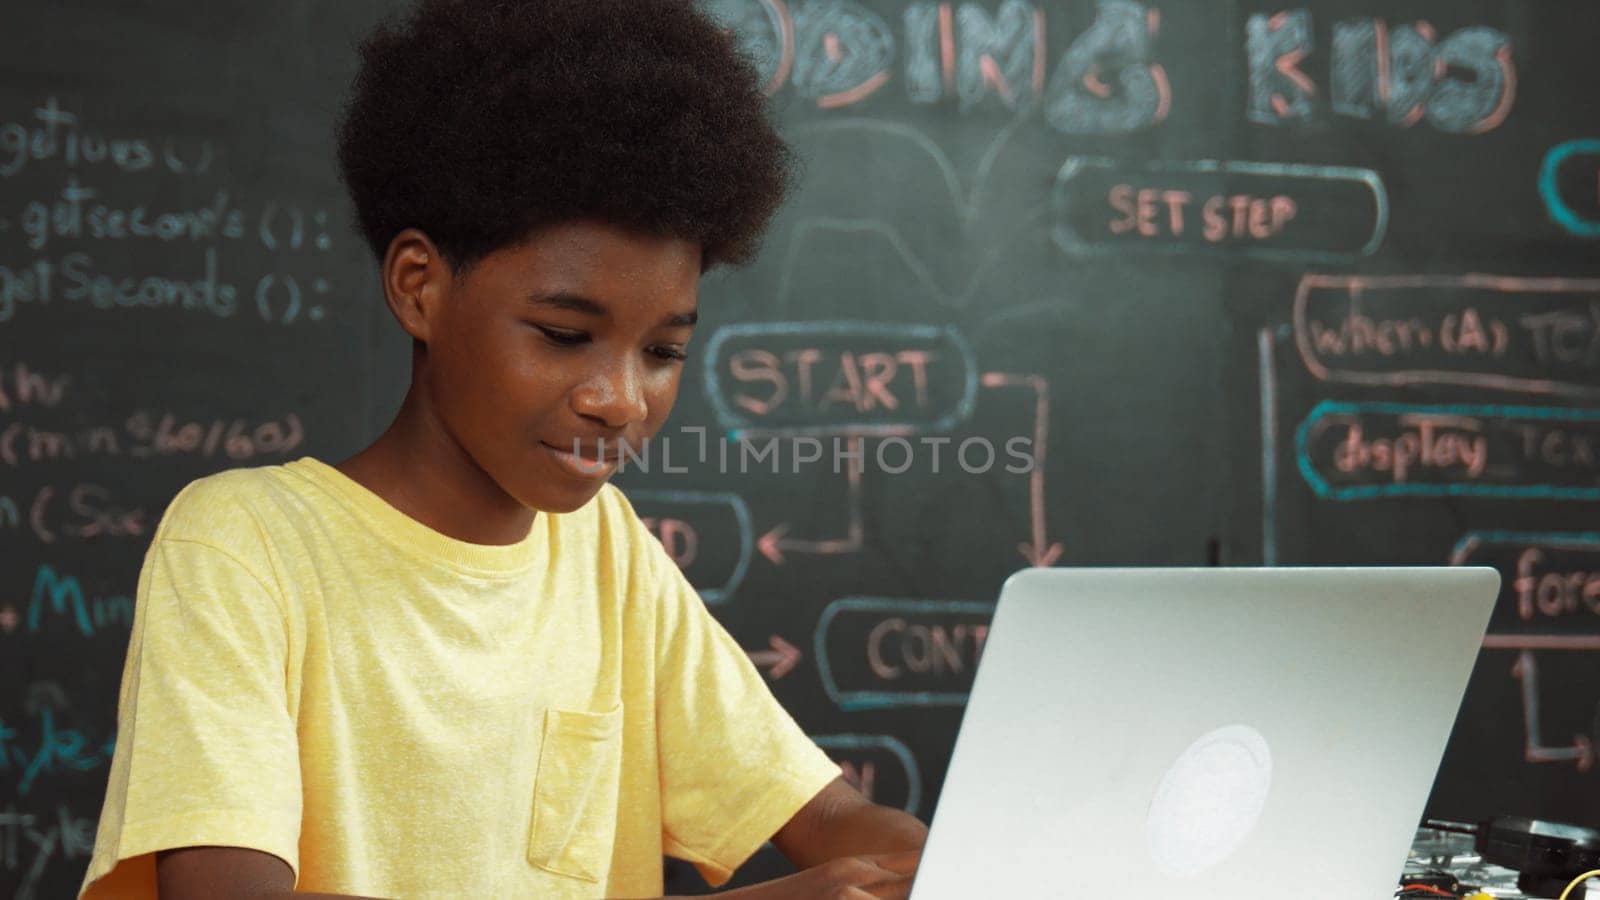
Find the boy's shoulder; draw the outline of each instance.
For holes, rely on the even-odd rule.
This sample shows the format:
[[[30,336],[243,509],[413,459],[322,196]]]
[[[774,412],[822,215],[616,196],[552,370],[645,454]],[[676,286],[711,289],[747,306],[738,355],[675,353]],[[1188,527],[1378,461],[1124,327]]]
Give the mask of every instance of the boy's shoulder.
[[[282,464],[224,470],[194,480],[179,491],[166,510],[154,536],[155,540],[190,540],[221,545],[254,544],[300,530],[311,520],[348,512],[377,498],[351,496],[356,492],[326,465],[307,458]],[[571,512],[549,517],[547,526],[561,533],[563,545],[628,556],[640,549],[642,525],[628,496],[617,487],[607,482],[587,504]]]
[[[156,539],[209,541],[238,530],[259,528],[269,510],[281,506],[284,499],[302,489],[297,483],[291,463],[224,470],[191,481],[177,493],[165,511],[155,535]]]

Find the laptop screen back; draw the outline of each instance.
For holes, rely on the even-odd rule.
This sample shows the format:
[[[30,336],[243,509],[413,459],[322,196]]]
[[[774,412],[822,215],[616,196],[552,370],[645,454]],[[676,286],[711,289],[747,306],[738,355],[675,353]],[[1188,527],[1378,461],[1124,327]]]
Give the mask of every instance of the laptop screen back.
[[[1306,885],[1315,897],[1390,897],[1427,798],[1498,590],[1499,574],[1484,568],[1375,569],[1032,569],[1011,577],[1002,591],[912,894],[915,900],[985,896],[1179,896],[1193,900],[1276,900]]]

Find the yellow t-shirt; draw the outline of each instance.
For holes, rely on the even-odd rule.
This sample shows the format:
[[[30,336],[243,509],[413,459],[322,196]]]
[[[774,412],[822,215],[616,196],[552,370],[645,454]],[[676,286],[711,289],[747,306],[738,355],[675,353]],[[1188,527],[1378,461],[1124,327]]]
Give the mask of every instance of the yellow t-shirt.
[[[118,737],[83,898],[155,898],[153,851],[196,844],[247,847],[277,855],[296,869],[298,890],[400,897],[590,898],[660,896],[663,854],[689,860],[718,885],[841,770],[805,736],[614,486],[570,515],[539,514],[527,539],[505,547],[462,543],[420,524],[323,462],[305,458],[285,465],[228,471],[185,487],[166,512],[145,559],[119,699]]]

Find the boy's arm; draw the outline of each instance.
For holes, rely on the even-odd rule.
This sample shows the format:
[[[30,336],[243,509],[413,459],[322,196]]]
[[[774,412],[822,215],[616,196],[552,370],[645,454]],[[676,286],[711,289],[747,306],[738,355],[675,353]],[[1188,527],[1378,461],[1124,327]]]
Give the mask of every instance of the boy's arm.
[[[869,802],[841,777],[824,787],[773,836],[772,841],[797,868],[808,870],[790,878],[729,893],[752,900],[763,897],[810,898],[837,887],[856,886],[864,896],[903,898],[928,831],[921,821],[903,812]],[[255,850],[227,847],[187,847],[157,853],[157,878],[161,900],[316,900],[345,900],[349,895],[293,894],[294,874],[288,864],[274,855]],[[837,861],[832,867],[816,868],[830,861]]]
[[[266,852],[237,847],[197,846],[158,851],[156,863],[158,895],[162,900],[286,900],[291,897],[300,900],[348,898],[352,895],[312,894],[293,893],[294,872],[286,861]]]
[[[928,830],[921,822],[904,812],[870,802],[840,777],[823,788],[773,836],[772,841],[801,871],[793,875],[718,895],[733,900],[813,900],[818,897],[869,898],[876,900],[906,900]]]
[[[870,802],[841,777],[830,783],[800,809],[772,838],[773,844],[798,868],[809,868],[835,858],[913,850],[920,851],[926,841],[927,827],[919,820],[904,812]]]

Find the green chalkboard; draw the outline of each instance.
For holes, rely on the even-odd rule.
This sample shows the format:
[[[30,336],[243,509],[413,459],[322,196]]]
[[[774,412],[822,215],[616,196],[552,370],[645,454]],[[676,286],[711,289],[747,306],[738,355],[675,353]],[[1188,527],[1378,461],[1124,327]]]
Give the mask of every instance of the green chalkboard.
[[[877,800],[931,817],[1000,582],[1022,565],[1491,564],[1506,585],[1430,802],[1430,814],[1459,819],[1530,813],[1599,827],[1600,791],[1600,404],[1600,103],[1583,92],[1599,75],[1600,14],[1574,4],[1473,0],[1264,4],[1114,0],[702,0],[757,60],[782,129],[804,158],[804,179],[751,266],[706,278],[692,357],[661,454],[626,469],[617,480],[806,730]],[[408,344],[389,317],[334,171],[332,122],[355,65],[352,43],[396,4],[115,3],[85,0],[17,11],[0,42],[0,683],[0,895],[68,896],[82,877],[102,796],[138,567],[155,521],[183,483],[223,468],[350,455],[388,423],[407,380]],[[737,880],[785,871],[769,848]],[[668,891],[699,891],[689,868],[669,865]]]

